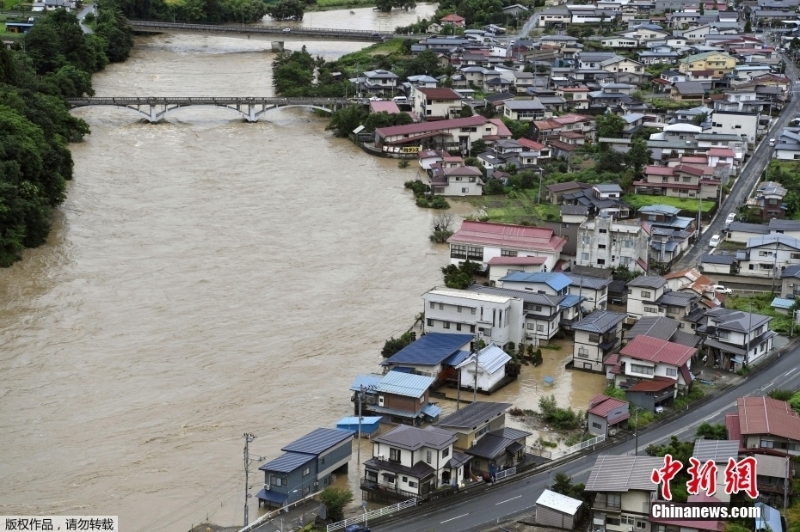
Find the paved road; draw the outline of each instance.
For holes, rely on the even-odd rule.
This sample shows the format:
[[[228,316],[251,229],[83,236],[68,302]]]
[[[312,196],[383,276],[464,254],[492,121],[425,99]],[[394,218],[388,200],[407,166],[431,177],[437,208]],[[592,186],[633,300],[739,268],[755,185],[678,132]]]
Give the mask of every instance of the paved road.
[[[744,203],[760,178],[762,172],[769,162],[773,151],[765,139],[756,149],[748,164],[735,183],[730,193],[723,203],[715,218],[699,239],[673,267],[673,271],[698,265],[700,259],[703,254],[710,252],[709,241],[712,235],[721,233],[728,214],[735,211],[738,207]],[[792,94],[792,100],[783,111],[767,135],[766,139],[774,137],[792,119],[796,117],[800,103],[800,94]],[[796,90],[798,86],[796,69],[788,60],[786,74],[793,81],[792,90]]]
[[[94,31],[88,26],[84,24],[84,19],[88,13],[93,12],[95,6],[91,3],[85,5],[78,14],[77,17],[79,21],[82,31],[86,34],[90,34]]]
[[[453,532],[478,531],[521,512],[530,511],[536,500],[547,486],[550,478],[560,471],[573,477],[574,482],[585,482],[598,454],[594,453],[575,460],[551,471],[527,478],[500,484],[467,500],[458,501],[452,505],[413,515],[402,520],[371,528],[381,532],[418,532],[422,531]],[[761,395],[774,388],[797,388],[800,384],[800,371],[797,367],[800,351],[799,347],[771,363],[769,367],[751,377],[742,384],[674,421],[646,429],[640,434],[639,443],[640,455],[647,445],[667,440],[674,434],[685,440],[690,439],[702,422],[721,422],[726,412],[734,411],[737,397],[747,395]],[[634,442],[630,440],[602,450],[603,454],[623,455],[634,453]]]

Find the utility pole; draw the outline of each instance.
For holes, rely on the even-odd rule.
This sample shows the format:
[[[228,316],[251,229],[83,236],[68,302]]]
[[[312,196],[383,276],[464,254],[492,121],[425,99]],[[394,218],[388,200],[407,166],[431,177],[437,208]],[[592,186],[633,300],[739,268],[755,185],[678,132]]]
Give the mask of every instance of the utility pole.
[[[458,368],[457,379],[457,406],[456,411],[460,411],[460,391],[461,385],[460,387],[462,371],[461,367]]]
[[[773,269],[772,282],[772,288],[771,290],[774,295],[775,292],[775,284],[778,272],[777,267],[777,263],[779,243],[779,238],[777,234],[776,236],[775,249],[775,253]]]
[[[477,400],[477,392],[478,370],[478,365],[480,349],[478,343],[478,339],[480,336],[478,335],[474,343],[473,353],[475,356],[475,372],[474,377],[473,400],[474,404]]]
[[[357,392],[358,396],[358,431],[357,454],[357,476],[360,484],[360,467],[361,463],[360,456],[361,439],[362,435],[361,427],[362,423],[362,400],[364,391],[364,387],[362,384],[359,391]]]
[[[249,468],[249,444],[257,437],[251,433],[244,433],[245,442],[244,453],[245,486],[244,511],[244,527],[249,524],[248,508],[249,488],[249,480],[248,476]]]
[[[788,500],[789,476],[789,464],[790,458],[788,455],[786,458],[784,485],[783,504],[784,516],[786,513]]]
[[[638,416],[639,408],[640,407],[636,406],[634,407],[635,411],[635,422],[636,426],[635,439],[635,456],[638,456],[638,431],[639,433]]]

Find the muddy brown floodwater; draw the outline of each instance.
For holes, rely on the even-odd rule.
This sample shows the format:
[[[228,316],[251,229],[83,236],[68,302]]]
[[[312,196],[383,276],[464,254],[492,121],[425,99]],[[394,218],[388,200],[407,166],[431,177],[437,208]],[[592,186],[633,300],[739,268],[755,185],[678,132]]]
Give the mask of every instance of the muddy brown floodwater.
[[[242,523],[242,433],[256,433],[250,456],[276,457],[282,445],[318,426],[332,426],[339,417],[353,413],[348,388],[355,373],[376,371],[383,339],[403,332],[422,308],[421,294],[441,281],[440,267],[447,263],[447,249],[427,242],[433,213],[417,208],[402,185],[416,170],[399,170],[395,161],[371,157],[324,131],[325,121],[301,110],[273,112],[266,121],[248,125],[224,109],[182,109],[160,125],[139,123],[134,113],[112,107],[76,110],[93,130],[84,143],[72,145],[76,173],[47,245],[25,253],[24,260],[0,272],[0,331],[2,339],[0,398],[0,514],[119,515],[125,532],[183,531],[206,518],[220,524]],[[131,59],[94,76],[98,96],[255,96],[272,94],[269,43],[201,36],[157,36],[139,40]],[[364,44],[309,42],[309,51],[331,58],[359,48]],[[314,13],[314,25],[343,26],[343,19],[378,17],[378,14]],[[430,13],[401,13],[386,22],[400,26]],[[456,204],[455,212],[468,215],[470,209]],[[251,477],[257,487],[260,477],[255,465]],[[251,519],[259,515],[253,498]]]

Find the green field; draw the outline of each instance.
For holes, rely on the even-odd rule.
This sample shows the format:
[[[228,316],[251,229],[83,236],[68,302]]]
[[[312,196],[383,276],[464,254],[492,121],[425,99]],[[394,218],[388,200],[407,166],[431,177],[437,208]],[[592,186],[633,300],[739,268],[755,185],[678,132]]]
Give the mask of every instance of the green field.
[[[307,8],[307,11],[321,11],[333,9],[351,8],[358,7],[370,7],[375,5],[375,0],[317,0],[316,4],[312,5]]]
[[[788,314],[782,314],[775,311],[770,305],[774,297],[772,294],[761,294],[763,295],[745,296],[728,296],[725,302],[726,308],[749,312],[769,316],[773,318],[769,325],[771,330],[787,335],[790,330],[790,318]],[[780,289],[780,281],[778,279],[777,288]],[[799,328],[795,326],[795,335]]]
[[[560,219],[560,205],[548,204],[537,204],[537,189],[529,189],[522,191],[513,191],[505,195],[495,195],[463,198],[463,200],[483,209],[486,215],[483,219],[494,222],[516,224],[532,225],[539,224],[549,219],[554,220]]]
[[[690,212],[696,213],[698,209],[698,200],[689,198],[685,199],[666,196],[656,196],[637,194],[629,194],[622,197],[625,203],[638,210],[641,207],[653,205],[668,205]],[[701,212],[707,213],[713,208],[716,203],[709,200],[702,200]]]

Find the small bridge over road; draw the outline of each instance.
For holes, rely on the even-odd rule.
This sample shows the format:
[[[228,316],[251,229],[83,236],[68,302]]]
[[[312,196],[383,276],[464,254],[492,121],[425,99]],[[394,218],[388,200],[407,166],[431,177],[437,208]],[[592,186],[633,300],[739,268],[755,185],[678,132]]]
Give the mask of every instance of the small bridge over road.
[[[191,24],[134,20],[129,20],[130,24],[136,32],[165,33],[201,33],[244,38],[257,38],[279,42],[291,40],[299,40],[304,41],[309,39],[378,42],[394,37],[393,32],[381,32],[366,30],[358,30],[327,28],[309,28],[254,25],[219,25]]]
[[[114,106],[133,110],[149,122],[154,123],[160,122],[169,114],[182,108],[193,106],[213,106],[232,110],[238,113],[248,122],[256,122],[267,113],[279,108],[302,107],[317,109],[328,112],[332,112],[340,107],[368,103],[366,100],[351,100],[343,98],[293,98],[271,97],[88,97],[66,99],[70,108],[94,106]]]

